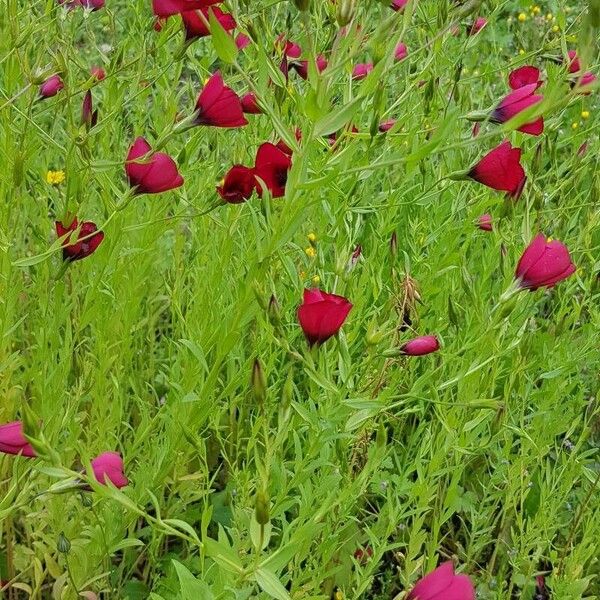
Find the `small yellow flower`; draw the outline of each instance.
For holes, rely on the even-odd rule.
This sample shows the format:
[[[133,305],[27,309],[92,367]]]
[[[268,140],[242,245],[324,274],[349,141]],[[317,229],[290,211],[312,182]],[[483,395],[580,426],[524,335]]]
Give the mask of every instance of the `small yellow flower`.
[[[581,117],[584,119],[588,119],[590,116],[590,112],[586,110],[585,110],[581,112]]]
[[[558,25],[554,25],[552,28],[552,30],[555,34],[556,33],[560,31],[560,29]]]
[[[307,238],[310,243],[313,244],[316,242],[317,238],[316,234],[311,232],[312,233],[308,233]]]
[[[317,252],[315,248],[311,246],[310,246],[305,249],[305,251],[306,255],[310,258],[314,258],[316,256]]]
[[[551,21],[555,18],[554,17],[552,13],[548,13],[546,16],[546,20]]]
[[[527,20],[527,16],[525,13],[521,12],[518,16],[518,21],[520,22],[524,22]]]
[[[539,14],[541,11],[541,9],[538,5],[534,6],[532,10],[534,14]]]
[[[344,600],[344,598],[343,593],[339,590],[337,590],[334,595],[335,600]]]
[[[571,126],[572,129],[575,130],[579,127],[579,124],[577,122],[573,122]]]
[[[64,171],[60,170],[55,171],[49,170],[46,175],[46,183],[53,185],[58,185],[65,181],[65,175]]]
[[[299,276],[301,279],[305,279],[306,275],[306,272],[305,271],[301,271],[299,272]]]
[[[525,50],[524,49],[520,49],[519,52],[520,55],[524,55],[525,54]]]
[[[318,285],[319,284],[321,280],[319,275],[314,275],[311,279],[311,281],[314,285]]]

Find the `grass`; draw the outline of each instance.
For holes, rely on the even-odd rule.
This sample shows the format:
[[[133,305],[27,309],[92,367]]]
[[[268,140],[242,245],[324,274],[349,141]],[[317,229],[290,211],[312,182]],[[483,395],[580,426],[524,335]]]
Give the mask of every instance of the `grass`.
[[[400,598],[422,574],[449,557],[473,578],[480,600],[532,599],[537,573],[544,573],[555,600],[600,598],[598,543],[600,532],[598,371],[600,326],[597,92],[580,96],[569,89],[565,67],[544,58],[576,47],[592,71],[597,62],[597,36],[582,2],[544,2],[535,17],[524,2],[489,1],[474,9],[490,21],[476,37],[463,34],[475,15],[447,0],[414,3],[399,14],[374,1],[358,4],[350,33],[329,56],[337,28],[331,3],[321,0],[304,20],[291,2],[229,0],[227,6],[257,41],[227,64],[227,42],[205,38],[184,49],[176,16],[157,34],[147,0],[112,0],[99,12],[65,11],[51,1],[2,0],[0,24],[1,230],[0,255],[0,423],[25,418],[28,433],[53,450],[49,460],[0,455],[0,573],[5,598],[103,598],[169,600],[273,598]],[[284,198],[216,206],[215,186],[233,163],[251,164],[261,142],[292,138],[295,126],[303,130]],[[492,106],[507,93],[510,70],[530,62],[543,68],[545,133],[535,138],[489,123],[473,138],[466,113]],[[175,119],[189,115],[204,81],[216,68],[239,94],[254,86],[270,114],[249,117],[249,126],[232,131],[199,127],[169,138]],[[539,230],[566,243],[579,271],[552,290],[518,294],[508,303],[499,303],[524,248]],[[162,140],[187,181],[176,191],[130,198],[123,170],[126,150],[136,136]],[[447,174],[468,168],[505,137],[521,148],[529,182],[516,203],[477,183],[445,180]],[[295,317],[303,289],[314,284],[355,304],[338,337],[310,351]],[[104,226],[105,240],[95,254],[64,269],[52,223],[70,211]],[[286,86],[271,55],[272,41],[281,33],[330,57],[329,69],[305,82],[292,73]],[[62,484],[107,449],[121,452],[130,484],[121,489],[93,484],[93,492],[59,492]],[[438,334],[443,349],[431,356],[388,358],[399,343],[423,334]],[[83,93],[91,86],[100,121],[89,133],[78,125]],[[36,100],[40,81],[60,70],[66,88],[52,99]],[[352,82],[351,66],[380,58],[367,80]],[[268,386],[264,395],[254,393],[250,376],[258,359]],[[332,150],[321,136],[353,123],[360,133],[344,133]],[[402,314],[414,285],[419,290],[407,331]],[[379,121],[393,116],[400,122],[390,133],[371,135]],[[482,213],[493,214],[494,232],[479,231],[475,224]],[[408,45],[408,59],[394,64],[393,49],[400,38]],[[108,77],[97,84],[88,77],[91,65],[103,65]],[[65,181],[55,185],[45,182],[48,170],[64,170]],[[363,254],[353,269],[347,266],[358,244]],[[272,294],[280,308],[275,320],[267,306]],[[461,35],[447,33],[451,23],[460,23]],[[314,258],[305,253],[315,233]],[[361,47],[358,22],[367,40]]]

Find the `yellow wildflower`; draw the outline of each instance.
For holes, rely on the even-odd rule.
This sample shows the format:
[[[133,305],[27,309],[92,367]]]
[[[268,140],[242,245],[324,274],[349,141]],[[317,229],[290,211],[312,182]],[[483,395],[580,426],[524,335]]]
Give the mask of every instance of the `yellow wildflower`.
[[[49,170],[46,175],[46,183],[53,185],[58,185],[65,181],[65,172],[62,170],[52,171],[54,170]]]
[[[305,249],[305,251],[306,255],[310,258],[314,258],[316,256],[317,252],[315,248],[311,246],[310,246]]]

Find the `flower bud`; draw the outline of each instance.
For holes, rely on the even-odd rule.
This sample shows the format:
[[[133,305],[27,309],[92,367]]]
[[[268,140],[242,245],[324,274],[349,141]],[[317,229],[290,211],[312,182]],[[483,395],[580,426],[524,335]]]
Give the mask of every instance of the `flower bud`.
[[[394,258],[395,259],[397,255],[398,249],[397,235],[395,231],[394,231],[390,239],[390,251],[393,259]]]
[[[311,0],[293,0],[294,3],[296,7],[299,11],[306,11],[310,10]]]
[[[61,532],[58,537],[57,544],[57,549],[60,553],[65,554],[69,553],[71,548],[71,544],[67,537],[65,536],[64,532]]]
[[[269,301],[267,309],[268,318],[272,325],[276,325],[280,323],[281,319],[280,310],[280,306],[275,295],[272,294]]]
[[[252,371],[251,382],[255,399],[259,405],[263,405],[266,397],[267,383],[266,378],[259,359],[255,359]]]
[[[256,521],[261,525],[267,525],[270,521],[270,509],[269,507],[270,503],[269,498],[266,492],[262,490],[259,490],[256,495],[255,506],[255,511]]]
[[[352,20],[354,16],[356,5],[356,0],[338,0],[338,5],[336,13],[336,19],[339,26],[343,27],[349,24]]]

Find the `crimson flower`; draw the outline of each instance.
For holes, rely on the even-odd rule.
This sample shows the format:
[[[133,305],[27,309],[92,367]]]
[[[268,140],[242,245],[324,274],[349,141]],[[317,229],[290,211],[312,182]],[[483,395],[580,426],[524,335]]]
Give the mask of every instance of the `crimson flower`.
[[[519,198],[526,180],[525,172],[520,163],[521,149],[512,147],[509,141],[505,141],[485,155],[468,173],[468,177],[493,189],[506,192],[514,198]]]
[[[290,67],[294,69],[302,79],[306,80],[308,78],[309,64],[307,60],[303,60],[290,63]],[[318,55],[316,59],[316,64],[318,73],[322,72],[328,67],[328,62],[323,55]]]
[[[262,184],[264,182],[272,197],[276,198],[284,196],[288,173],[292,165],[291,156],[286,153],[273,144],[268,142],[262,144],[259,148],[256,155],[254,171],[256,175],[260,180],[257,184],[257,190],[261,197],[263,193]]]
[[[251,39],[246,35],[242,33],[240,33],[236,36],[235,41],[237,48],[241,51],[251,44]]]
[[[64,88],[64,84],[59,74],[55,74],[46,80],[40,87],[39,94],[43,99],[55,96],[56,94]]]
[[[224,84],[221,74],[218,70],[210,78],[203,88],[198,98],[196,105],[196,110],[195,125],[201,125],[228,128],[234,128],[244,126],[249,123],[244,116],[240,99],[234,91]]]
[[[558,240],[548,241],[544,235],[540,233],[536,236],[523,253],[516,267],[515,276],[521,288],[535,290],[541,287],[552,287],[557,283],[565,279],[574,273],[576,268],[572,261],[566,246]]]
[[[516,89],[503,99],[492,113],[490,120],[495,123],[503,123],[508,121],[524,110],[543,101],[543,96],[539,95],[534,95],[539,83],[532,83]],[[525,124],[519,127],[518,131],[536,136],[542,134],[544,127],[544,121],[542,115],[533,121]]]
[[[93,254],[102,242],[104,238],[104,233],[98,230],[95,222],[87,221],[79,224],[76,216],[70,225],[66,226],[60,221],[55,222],[56,233],[60,239],[70,233],[72,234],[78,230],[80,230],[76,237],[76,241],[72,242],[73,234],[65,238],[62,244],[63,260],[68,261],[74,261],[83,259]]]
[[[210,31],[206,25],[209,20],[209,11],[211,11],[216,19],[225,31],[230,31],[236,27],[236,22],[232,15],[228,13],[224,13],[221,9],[215,6],[215,7],[206,8],[188,11],[181,13],[182,20],[185,30],[185,37],[186,41],[196,39],[210,35]]]
[[[491,215],[486,213],[486,214],[481,215],[478,220],[478,228],[484,231],[488,231],[488,232],[493,230],[492,219]]]
[[[408,595],[406,600],[475,600],[475,592],[473,584],[468,576],[463,574],[455,575],[452,561],[447,561],[419,581]]]
[[[222,2],[222,0],[152,0],[153,13],[158,17],[163,18],[182,13],[188,11],[202,9]]]
[[[378,128],[380,132],[384,133],[388,131],[393,128],[397,121],[396,119],[388,119],[383,121],[379,124]]]
[[[19,420],[0,425],[0,452],[13,455],[20,455],[31,458],[36,457],[36,453],[23,434],[23,425]]]
[[[254,172],[254,169],[241,165],[234,165],[227,173],[221,185],[217,187],[217,191],[223,200],[228,203],[235,204],[241,203],[250,198],[254,190],[258,188]]]
[[[241,97],[241,104],[243,112],[247,114],[260,114],[263,112],[258,104],[256,96],[253,92],[249,92]]]
[[[352,79],[357,80],[361,80],[366,78],[373,69],[374,67],[373,63],[360,63],[355,65],[352,72]]]
[[[93,110],[93,103],[91,90],[88,90],[84,96],[82,107],[81,123],[88,129],[95,126],[97,122],[98,116],[98,110]]]
[[[509,85],[512,90],[516,90],[527,85],[535,84],[539,88],[542,84],[540,77],[540,71],[536,66],[526,65],[513,70],[509,75]]]
[[[432,335],[428,335],[415,338],[402,345],[400,349],[403,354],[414,356],[419,356],[429,354],[439,350],[440,347],[438,339]]]
[[[405,59],[408,55],[408,50],[406,44],[399,42],[395,48],[394,57],[396,61],[401,61]]]
[[[573,74],[578,72],[581,70],[581,66],[579,58],[575,50],[568,50],[569,66],[569,73]]]
[[[152,152],[152,148],[143,137],[138,137],[131,146],[126,159],[125,169],[130,185],[135,188],[135,194],[150,193],[159,193],[180,187],[184,183],[184,179],[179,173],[175,161],[167,154],[160,152]]]
[[[467,33],[471,36],[478,34],[487,24],[487,19],[486,19],[482,17],[478,17],[473,23],[471,27]]]
[[[275,41],[275,48],[284,55],[288,58],[295,59],[300,58],[302,51],[300,46],[294,42],[287,40],[282,33]]]
[[[105,79],[106,75],[105,70],[101,67],[97,66],[93,66],[90,70],[90,75],[98,81],[101,81]]]
[[[392,0],[390,7],[391,8],[395,11],[399,11],[403,9],[406,5],[408,2],[408,0]]]
[[[128,485],[128,480],[124,473],[123,458],[116,452],[104,452],[91,461],[91,465],[94,477],[100,484],[105,485],[109,482],[117,488],[121,488]]]
[[[316,288],[304,290],[303,302],[298,309],[297,313],[299,322],[306,338],[310,345],[321,344],[338,333],[352,308],[352,304],[342,296],[327,293]]]

